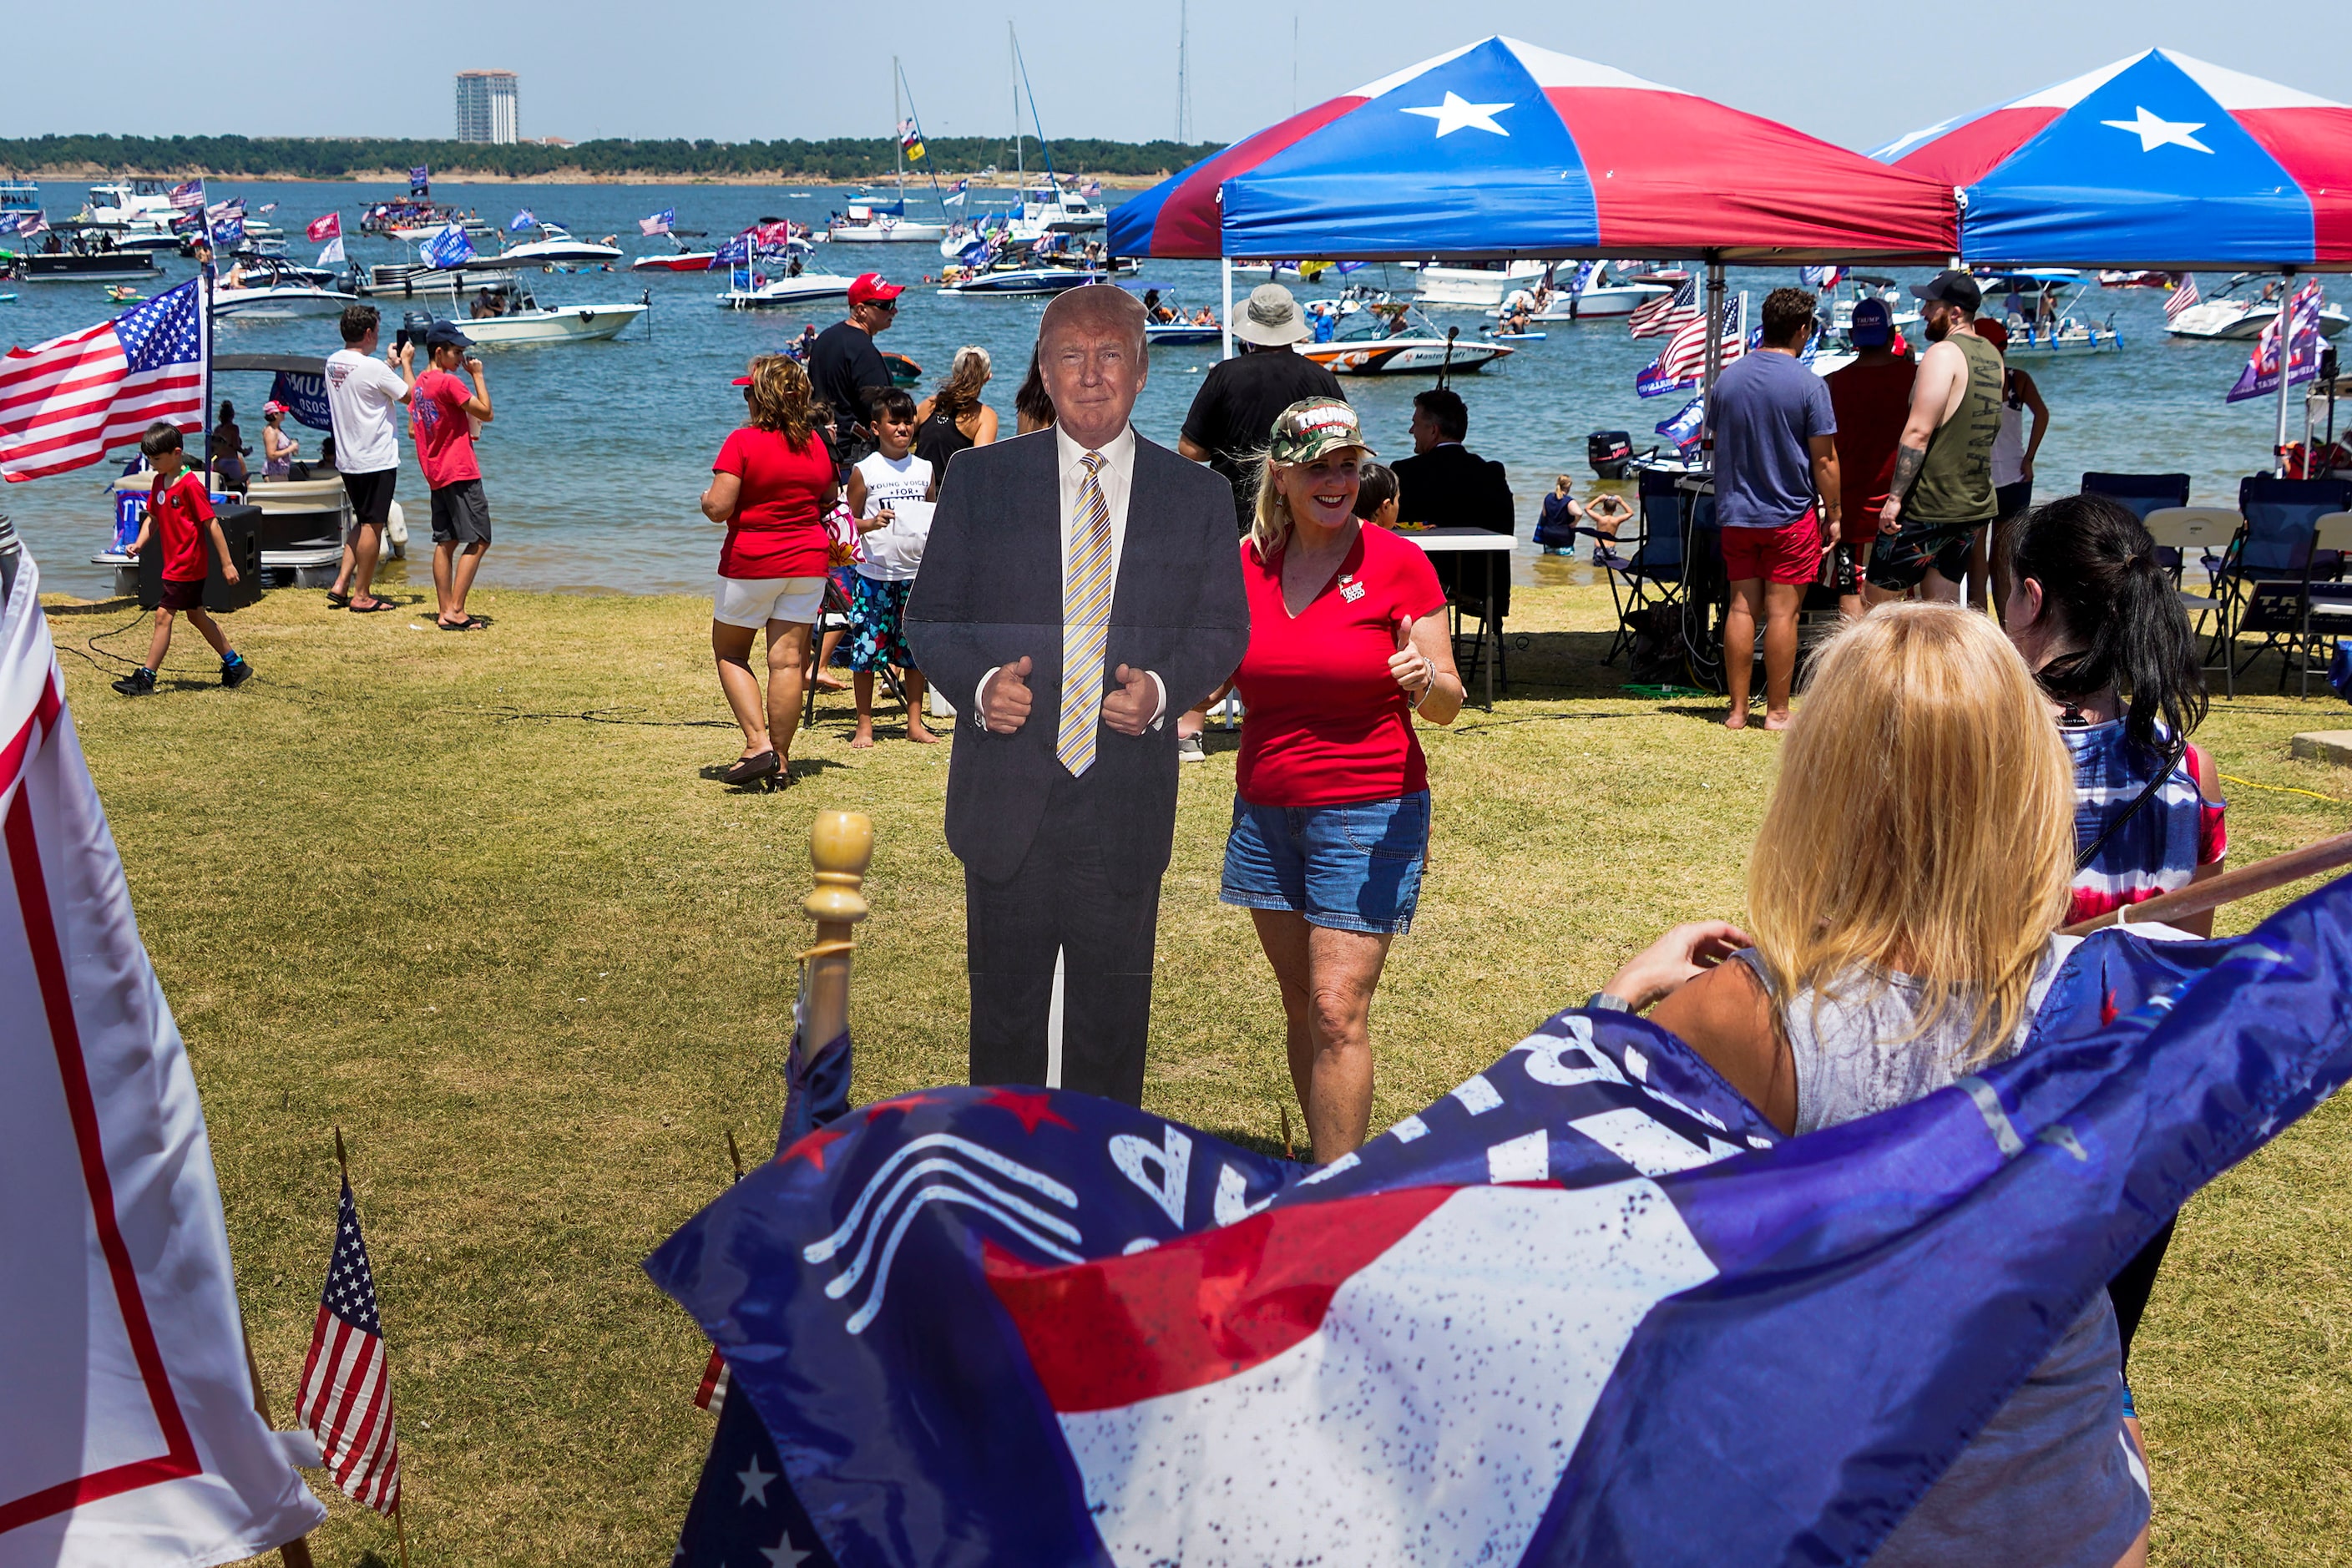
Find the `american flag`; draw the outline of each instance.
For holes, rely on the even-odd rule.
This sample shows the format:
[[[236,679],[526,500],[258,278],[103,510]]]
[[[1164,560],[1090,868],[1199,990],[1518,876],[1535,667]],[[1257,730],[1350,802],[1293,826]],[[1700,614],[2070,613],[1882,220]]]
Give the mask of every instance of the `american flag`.
[[[1628,319],[1630,335],[1635,338],[1666,336],[1698,318],[1697,278],[1686,278],[1672,294],[1654,297],[1638,307]]]
[[[722,1412],[730,1383],[729,1370],[719,1351],[713,1345],[694,1399],[696,1406],[716,1414]]]
[[[341,1183],[337,1237],[298,1396],[299,1417],[318,1439],[327,1467],[345,1494],[387,1516],[397,1511],[400,1500],[399,1456],[386,1355],[372,1274],[348,1178]]]
[[[172,206],[181,212],[202,213],[206,205],[205,184],[201,178],[176,184],[169,193],[169,200]]]
[[[2165,301],[2164,310],[2168,321],[2176,319],[2183,312],[2200,302],[2193,274],[2183,274],[2178,284],[2168,294]]]
[[[13,483],[79,468],[97,461],[111,447],[135,439],[159,419],[191,432],[203,427],[204,383],[209,343],[198,281],[192,280],[96,326],[26,349],[13,348],[0,362],[0,476]]]
[[[16,221],[16,233],[22,237],[29,237],[43,232],[49,227],[43,212],[36,211],[21,215]]]
[[[669,235],[675,224],[675,206],[666,208],[638,221],[642,236]]]
[[[1703,319],[1695,318],[1679,330],[1661,352],[1657,364],[1658,375],[1677,385],[1693,381],[1703,374],[1706,352],[1706,327]],[[1740,330],[1743,299],[1726,301],[1722,321],[1721,363],[1728,365],[1745,351],[1745,332]]]

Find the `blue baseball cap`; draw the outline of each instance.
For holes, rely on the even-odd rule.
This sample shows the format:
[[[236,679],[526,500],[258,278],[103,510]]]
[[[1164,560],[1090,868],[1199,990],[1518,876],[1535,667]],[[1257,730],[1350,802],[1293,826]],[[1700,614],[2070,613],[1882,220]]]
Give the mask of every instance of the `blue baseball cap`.
[[[1860,348],[1886,346],[1892,339],[1892,312],[1885,300],[1873,297],[1857,300],[1852,312],[1849,334],[1853,344]]]
[[[448,347],[464,348],[473,346],[475,342],[453,321],[436,319],[426,331],[425,342],[428,350]]]

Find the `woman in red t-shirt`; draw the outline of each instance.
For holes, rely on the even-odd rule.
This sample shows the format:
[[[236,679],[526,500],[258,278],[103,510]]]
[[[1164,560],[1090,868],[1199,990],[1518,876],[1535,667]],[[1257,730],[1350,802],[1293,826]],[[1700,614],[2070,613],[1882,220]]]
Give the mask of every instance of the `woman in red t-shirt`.
[[[1234,818],[1223,869],[1221,900],[1249,909],[1284,998],[1288,1063],[1318,1163],[1354,1151],[1367,1136],[1373,1081],[1368,1010],[1393,935],[1408,931],[1419,891],[1430,826],[1430,794],[1412,716],[1450,724],[1465,700],[1444,620],[1444,595],[1424,552],[1354,515],[1360,463],[1372,457],[1352,408],[1337,399],[1312,398],[1293,405],[1276,420],[1260,484],[1255,525],[1241,549],[1252,626],[1249,647],[1234,681],[1245,706]]]
[[[705,517],[727,525],[715,597],[712,641],[720,683],[745,738],[742,755],[721,777],[731,785],[768,787],[789,781],[788,762],[810,664],[811,635],[822,605],[832,536],[823,519],[835,503],[838,485],[832,456],[816,429],[820,415],[804,369],[784,355],[761,353],[736,384],[744,387],[750,423],[730,433],[713,463],[713,480],[699,500]],[[766,627],[769,679],[765,702],[749,658],[761,627]]]

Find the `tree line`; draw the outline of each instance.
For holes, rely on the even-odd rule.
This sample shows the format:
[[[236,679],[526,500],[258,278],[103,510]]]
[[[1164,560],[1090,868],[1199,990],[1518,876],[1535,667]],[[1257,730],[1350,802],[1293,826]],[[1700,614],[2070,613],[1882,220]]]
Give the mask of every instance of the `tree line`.
[[[894,143],[888,137],[728,142],[708,140],[595,140],[567,146],[531,142],[488,144],[423,140],[51,135],[0,141],[0,168],[26,172],[94,167],[126,174],[333,180],[425,164],[439,177],[478,175],[520,179],[572,174],[676,178],[773,175],[780,179],[866,180],[892,172]],[[1066,139],[1053,142],[1054,168],[1061,174],[1155,175],[1171,173],[1220,151],[1222,144]],[[913,167],[950,177],[1016,165],[1016,148],[1009,137],[929,138],[925,160]],[[1028,167],[1034,172],[1045,164],[1039,145],[1033,138],[1024,143]]]

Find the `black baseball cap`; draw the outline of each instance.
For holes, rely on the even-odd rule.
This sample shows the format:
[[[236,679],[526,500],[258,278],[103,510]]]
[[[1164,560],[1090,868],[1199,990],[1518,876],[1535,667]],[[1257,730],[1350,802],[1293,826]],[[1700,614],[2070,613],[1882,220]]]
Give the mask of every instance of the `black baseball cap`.
[[[464,348],[473,346],[474,342],[453,321],[436,320],[425,333],[425,342],[428,350],[447,347]]]
[[[1972,313],[1979,309],[1982,301],[1981,289],[1976,279],[1965,271],[1954,269],[1942,272],[1925,285],[1913,285],[1912,293],[1920,301],[1941,301]]]

